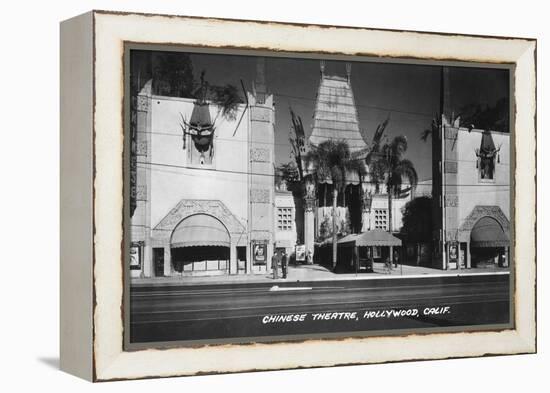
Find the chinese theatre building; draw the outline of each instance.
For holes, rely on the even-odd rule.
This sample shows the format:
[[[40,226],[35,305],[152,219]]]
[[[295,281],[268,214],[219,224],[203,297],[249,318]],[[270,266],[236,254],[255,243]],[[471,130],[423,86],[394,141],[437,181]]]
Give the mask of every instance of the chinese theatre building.
[[[351,64],[346,62],[346,76],[330,75],[325,72],[325,62],[321,61],[321,77],[318,89],[315,106],[312,131],[308,141],[309,148],[314,148],[327,141],[346,141],[350,151],[359,159],[365,158],[359,155],[366,150],[367,146],[360,133],[358,116],[351,84]],[[330,238],[332,231],[333,190],[334,186],[330,174],[318,175],[315,184],[308,182],[306,186],[306,195],[304,203],[304,241],[307,253],[314,253],[314,242]],[[356,233],[361,232],[362,203],[361,174],[349,172],[346,176],[346,183],[343,190],[338,197],[336,211],[336,227],[339,234]],[[307,168],[311,171],[316,171],[316,168]]]
[[[246,103],[238,104],[232,116],[224,116],[220,107],[203,98],[181,98],[152,95],[151,80],[143,86],[133,101],[131,127],[136,137],[132,147],[133,157],[131,177],[135,180],[131,188],[135,203],[131,210],[131,235],[130,268],[132,277],[149,277],[250,274],[269,272],[275,239],[274,232],[274,111],[273,96],[267,93],[264,81],[264,61],[260,57],[257,64],[257,75],[251,92],[247,92]]]

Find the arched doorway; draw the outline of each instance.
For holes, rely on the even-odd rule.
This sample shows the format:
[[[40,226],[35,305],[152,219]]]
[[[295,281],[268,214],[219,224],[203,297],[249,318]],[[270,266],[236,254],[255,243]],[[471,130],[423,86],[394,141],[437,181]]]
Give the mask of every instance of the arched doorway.
[[[470,248],[472,267],[481,267],[502,266],[506,264],[507,252],[509,245],[509,241],[508,237],[497,220],[488,216],[479,219],[471,230],[470,241]]]
[[[174,229],[170,240],[171,256],[171,262],[174,270],[179,273],[194,275],[204,275],[229,274],[230,247],[231,245],[230,235],[225,226],[216,218],[210,215],[204,214],[196,214],[183,219]]]

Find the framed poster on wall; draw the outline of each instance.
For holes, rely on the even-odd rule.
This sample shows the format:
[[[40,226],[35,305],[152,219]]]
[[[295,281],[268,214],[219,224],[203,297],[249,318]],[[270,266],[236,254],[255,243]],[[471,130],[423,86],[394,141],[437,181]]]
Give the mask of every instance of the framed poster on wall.
[[[266,264],[267,260],[267,244],[265,243],[254,243],[253,248],[254,263],[263,265]]]
[[[130,269],[133,270],[141,270],[141,249],[142,245],[139,243],[132,243],[131,247],[130,248]]]

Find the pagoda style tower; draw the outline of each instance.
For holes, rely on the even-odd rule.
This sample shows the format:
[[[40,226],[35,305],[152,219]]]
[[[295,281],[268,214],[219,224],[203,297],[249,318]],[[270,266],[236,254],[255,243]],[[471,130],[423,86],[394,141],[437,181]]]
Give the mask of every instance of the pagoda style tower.
[[[325,74],[325,62],[321,61],[320,65],[321,77],[317,95],[313,119],[312,132],[308,141],[310,146],[316,146],[328,140],[339,141],[343,140],[347,143],[352,154],[359,156],[367,150],[367,145],[360,132],[357,110],[351,84],[351,63],[346,63],[346,76],[331,75]],[[305,208],[304,227],[304,241],[307,251],[313,251],[316,229],[319,225],[319,217],[316,226],[315,214],[316,206],[315,185],[311,184],[305,187],[307,191],[304,203]],[[359,184],[359,177],[350,174],[349,181],[355,184]],[[331,183],[329,178],[326,183]],[[342,213],[346,210],[342,208]]]
[[[351,64],[346,62],[346,77],[325,74],[325,63],[321,60],[321,77],[315,107],[312,133],[309,138],[309,143],[315,146],[326,140],[345,140],[348,144],[351,151],[356,152],[367,148],[367,146],[359,130],[359,125],[358,116],[353,93],[351,86]]]

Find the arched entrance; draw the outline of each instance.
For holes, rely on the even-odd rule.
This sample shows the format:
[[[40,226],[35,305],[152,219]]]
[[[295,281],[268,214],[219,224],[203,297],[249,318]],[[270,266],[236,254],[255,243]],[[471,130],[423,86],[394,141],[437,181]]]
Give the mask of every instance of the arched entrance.
[[[172,268],[179,273],[197,275],[205,274],[209,275],[218,274],[229,274],[230,249],[231,245],[230,234],[224,225],[216,218],[210,215],[204,214],[195,214],[183,219],[173,230],[170,241],[171,257]]]
[[[472,267],[481,267],[502,266],[506,265],[507,253],[509,242],[508,237],[497,220],[492,217],[486,216],[479,219],[471,230],[470,241],[470,248]]]

